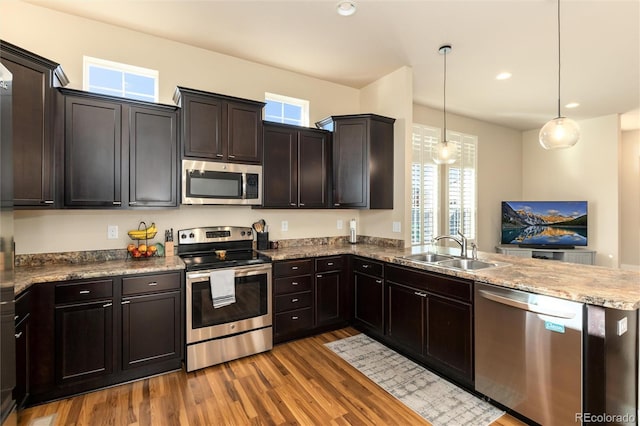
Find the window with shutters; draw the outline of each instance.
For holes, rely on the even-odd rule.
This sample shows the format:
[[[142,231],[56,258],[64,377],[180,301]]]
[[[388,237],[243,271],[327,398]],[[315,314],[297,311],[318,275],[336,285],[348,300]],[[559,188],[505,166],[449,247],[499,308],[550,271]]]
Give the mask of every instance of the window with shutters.
[[[477,219],[476,174],[477,136],[448,131],[448,139],[457,151],[455,164],[447,165],[438,165],[432,160],[441,135],[441,129],[416,124],[413,126],[411,180],[412,185],[411,208],[411,245],[428,245],[435,236],[443,234],[455,235],[459,229],[470,240],[476,239],[476,223]]]

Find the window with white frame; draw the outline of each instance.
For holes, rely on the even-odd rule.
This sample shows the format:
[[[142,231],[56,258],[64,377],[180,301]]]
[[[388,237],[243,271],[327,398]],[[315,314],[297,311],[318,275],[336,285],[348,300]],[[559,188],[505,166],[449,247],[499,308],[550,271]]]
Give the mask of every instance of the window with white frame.
[[[280,95],[266,92],[265,95],[265,120],[269,121],[294,125],[308,127],[309,123],[309,101],[301,99]]]
[[[158,71],[126,64],[85,56],[83,57],[83,86],[84,90],[91,92],[151,102],[158,102]]]
[[[476,185],[476,176],[477,136],[448,131],[448,139],[457,152],[455,164],[447,165],[437,165],[433,160],[441,134],[441,129],[415,124],[412,131],[411,202],[411,245],[429,244],[435,236],[442,234],[455,235],[459,229],[469,239],[473,241],[476,237],[477,208]]]

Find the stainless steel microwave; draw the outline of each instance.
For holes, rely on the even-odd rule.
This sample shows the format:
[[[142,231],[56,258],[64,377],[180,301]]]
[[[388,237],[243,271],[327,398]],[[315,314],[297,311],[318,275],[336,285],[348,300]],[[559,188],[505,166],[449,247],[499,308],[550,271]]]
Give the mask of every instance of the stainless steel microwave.
[[[182,204],[222,204],[261,205],[262,183],[262,166],[258,165],[238,164],[196,160],[182,160]]]

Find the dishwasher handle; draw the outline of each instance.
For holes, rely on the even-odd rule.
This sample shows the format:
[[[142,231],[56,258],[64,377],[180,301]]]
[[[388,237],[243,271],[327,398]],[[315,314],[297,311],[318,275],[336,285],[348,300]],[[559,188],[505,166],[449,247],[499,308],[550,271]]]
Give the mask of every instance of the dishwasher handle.
[[[577,315],[573,312],[569,312],[556,310],[543,307],[537,304],[534,304],[511,298],[486,290],[479,290],[479,294],[484,298],[494,302],[506,305],[519,309],[543,315],[556,317],[564,319],[573,319]]]

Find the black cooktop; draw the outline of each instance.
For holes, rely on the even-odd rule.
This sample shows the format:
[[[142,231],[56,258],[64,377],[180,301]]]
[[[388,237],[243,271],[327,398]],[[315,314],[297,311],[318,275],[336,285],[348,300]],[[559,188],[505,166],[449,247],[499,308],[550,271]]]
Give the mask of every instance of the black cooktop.
[[[214,253],[204,253],[180,255],[185,264],[187,271],[214,269],[260,264],[270,262],[270,258],[252,250],[247,251],[227,251],[224,259]]]

